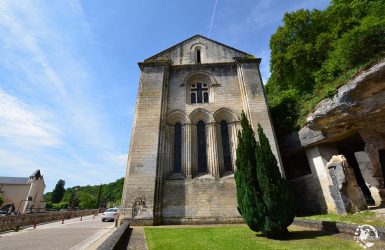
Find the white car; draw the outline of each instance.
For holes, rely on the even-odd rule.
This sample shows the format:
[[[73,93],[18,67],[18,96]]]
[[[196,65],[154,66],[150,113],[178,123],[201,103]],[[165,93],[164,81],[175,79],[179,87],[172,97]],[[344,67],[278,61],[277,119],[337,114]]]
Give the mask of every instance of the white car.
[[[111,208],[107,209],[103,214],[102,212],[102,216],[101,218],[102,222],[107,221],[114,221],[119,217],[120,213],[119,209],[117,208]]]

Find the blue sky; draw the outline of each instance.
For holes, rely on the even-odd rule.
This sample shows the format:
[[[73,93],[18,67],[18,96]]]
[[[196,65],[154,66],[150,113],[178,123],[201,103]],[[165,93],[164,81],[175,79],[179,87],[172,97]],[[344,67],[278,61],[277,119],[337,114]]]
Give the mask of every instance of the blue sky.
[[[269,38],[281,24],[284,13],[302,8],[323,9],[330,3],[326,0],[294,0],[290,1],[274,0],[218,0],[214,14],[215,0],[198,1],[154,0],[132,1],[121,0],[109,1],[94,0],[40,1],[5,0],[0,3],[0,176],[27,176],[37,169],[41,170],[47,186],[45,191],[51,191],[59,178],[66,181],[67,186],[107,183],[124,176],[140,72],[137,63],[195,34],[209,36],[211,26],[211,38],[262,58],[261,70],[265,82],[269,76]]]

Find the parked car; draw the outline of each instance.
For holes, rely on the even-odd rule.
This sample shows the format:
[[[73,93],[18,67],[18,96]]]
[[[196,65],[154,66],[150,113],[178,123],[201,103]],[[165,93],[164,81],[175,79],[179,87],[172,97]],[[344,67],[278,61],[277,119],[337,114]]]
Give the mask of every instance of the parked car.
[[[120,210],[117,208],[111,208],[107,209],[104,213],[103,211],[102,216],[101,218],[102,222],[107,221],[113,221],[117,219],[118,218],[120,214]]]

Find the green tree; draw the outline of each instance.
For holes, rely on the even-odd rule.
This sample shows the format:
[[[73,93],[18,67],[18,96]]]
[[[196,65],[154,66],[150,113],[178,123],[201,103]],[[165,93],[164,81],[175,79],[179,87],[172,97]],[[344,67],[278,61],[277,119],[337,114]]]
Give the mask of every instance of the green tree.
[[[76,191],[76,195],[74,197],[75,187],[72,187],[65,189],[65,192],[61,202],[68,202],[72,207],[72,201],[74,201],[74,207],[79,207],[79,195],[82,193],[87,193],[96,198],[95,204],[98,204],[98,198],[100,193],[100,203],[107,203],[112,206],[118,206],[120,203],[123,188],[124,178],[120,178],[113,182],[106,184],[90,186],[91,185],[77,187],[79,191]],[[53,192],[48,192],[44,194],[44,196],[46,201],[51,201],[51,199]]]
[[[261,198],[264,205],[266,214],[265,215],[263,226],[261,231],[267,235],[274,238],[278,238],[287,233],[287,227],[293,222],[294,216],[293,208],[294,208],[293,198],[289,190],[286,182],[281,175],[276,159],[272,151],[268,140],[261,127],[258,123],[258,130],[259,144],[256,149],[256,161],[257,165],[256,172],[257,179],[260,189],[262,192]]]
[[[69,203],[67,202],[61,202],[59,203],[51,204],[53,209],[59,210],[61,209],[65,209],[69,208]]]
[[[281,138],[285,135],[303,125],[307,115],[319,101],[335,93],[336,89],[343,84],[357,72],[385,57],[385,0],[333,0],[326,10],[305,10],[301,9],[284,15],[283,20],[284,25],[278,28],[276,33],[272,35],[270,42],[271,56],[270,66],[271,76],[266,86],[267,95],[277,133]]]
[[[100,207],[101,203],[102,195],[103,184],[102,183],[99,187],[98,191],[97,200],[97,207]]]
[[[52,193],[51,199],[52,203],[57,203],[61,202],[61,201],[63,197],[65,192],[65,187],[64,189],[65,184],[65,181],[60,179],[57,183]]]
[[[293,200],[286,183],[280,174],[276,158],[272,152],[270,145],[260,125],[258,123],[258,129],[259,145],[257,144],[253,130],[243,111],[241,117],[241,122],[242,130],[238,134],[238,138],[237,157],[236,162],[237,170],[235,174],[235,178],[237,193],[238,210],[251,230],[256,231],[260,231],[269,237],[275,238],[279,238],[287,233],[287,228],[292,222],[294,218],[293,207]]]
[[[2,195],[0,193],[0,206],[1,208],[3,201],[4,203],[4,199]]]
[[[262,193],[257,180],[256,171],[256,159],[255,154],[257,145],[254,133],[246,117],[244,112],[241,113],[241,121],[242,131],[238,131],[238,146],[236,152],[236,163],[237,169],[235,173],[235,178],[237,193],[238,211],[252,231],[262,231],[262,225],[266,212],[261,197]]]
[[[70,205],[71,209],[73,209],[79,206],[79,199],[77,195],[76,196],[77,191],[75,187],[73,188],[71,188],[71,190],[68,189],[67,188],[66,193],[70,193],[69,198],[68,196],[68,201]]]
[[[79,198],[79,207],[82,209],[87,209],[96,208],[97,204],[96,205],[97,201],[95,197],[88,193],[80,193]]]

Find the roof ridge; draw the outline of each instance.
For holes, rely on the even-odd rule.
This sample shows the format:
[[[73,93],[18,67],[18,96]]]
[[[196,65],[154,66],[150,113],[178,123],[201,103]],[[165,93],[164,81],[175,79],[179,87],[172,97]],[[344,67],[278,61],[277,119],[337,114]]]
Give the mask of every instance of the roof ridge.
[[[242,53],[246,55],[250,53],[245,52],[230,46],[217,41],[199,34],[196,34],[170,47],[161,51],[156,54],[145,59],[144,62],[148,60],[150,60],[166,52],[171,50],[180,45],[186,42],[195,38],[200,37],[207,40],[225,47],[236,51],[240,53]]]

